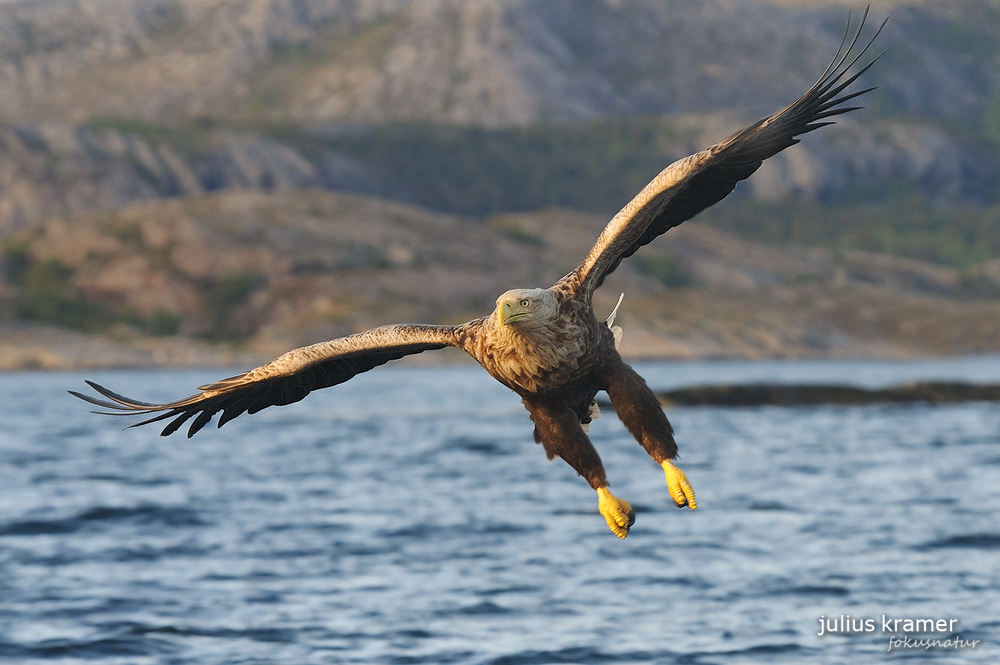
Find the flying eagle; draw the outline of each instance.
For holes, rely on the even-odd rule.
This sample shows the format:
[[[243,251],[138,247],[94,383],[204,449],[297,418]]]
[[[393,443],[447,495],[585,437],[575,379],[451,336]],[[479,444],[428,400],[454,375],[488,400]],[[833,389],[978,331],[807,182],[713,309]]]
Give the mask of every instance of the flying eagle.
[[[619,355],[611,320],[598,321],[592,307],[593,293],[623,260],[670,229],[724,198],[761,166],[763,160],[798,142],[798,136],[832,123],[832,117],[860,108],[843,104],[873,89],[844,92],[878,57],[852,75],[847,74],[870,47],[882,28],[854,55],[867,15],[867,9],[850,44],[851,17],[840,48],[821,78],[791,105],[706,149],[670,164],[612,219],[582,263],[550,288],[512,289],[499,296],[494,313],[460,325],[390,325],[293,350],[254,370],[201,387],[198,394],[171,403],[155,404],[134,400],[87,381],[104,399],[71,391],[73,395],[117,414],[155,414],[135,426],[168,419],[162,435],[170,435],[193,417],[187,433],[190,438],[220,412],[218,427],[240,415],[301,400],[311,391],[343,383],[356,375],[404,356],[454,346],[469,353],[489,374],[520,396],[534,424],[534,436],[550,458],[561,457],[597,491],[599,510],[616,536],[626,537],[635,519],[631,505],[611,494],[603,465],[586,432],[595,412],[595,394],[605,390],[622,422],[664,471],[671,500],[679,507],[697,508],[694,493],[683,471],[671,462],[678,455],[672,428],[655,396],[643,380]]]

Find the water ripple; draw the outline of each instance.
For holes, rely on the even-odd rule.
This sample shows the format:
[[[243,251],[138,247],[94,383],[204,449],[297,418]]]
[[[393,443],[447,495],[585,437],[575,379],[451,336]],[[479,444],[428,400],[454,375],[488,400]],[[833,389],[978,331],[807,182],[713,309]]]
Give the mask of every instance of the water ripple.
[[[45,418],[16,417],[0,431],[0,658],[11,663],[102,661],[143,665],[390,663],[679,663],[725,665],[874,662],[885,649],[882,634],[816,638],[819,616],[958,618],[960,633],[985,642],[975,651],[938,652],[942,663],[998,662],[994,600],[1000,592],[995,515],[1000,513],[1000,412],[988,404],[938,407],[671,410],[686,470],[699,495],[699,511],[673,509],[660,471],[610,413],[590,430],[617,495],[632,501],[638,519],[628,540],[614,538],[597,512],[593,491],[562,462],[547,462],[518,400],[475,368],[384,369],[286,408],[269,410],[187,441],[139,429],[122,432],[62,396],[83,377],[51,374],[0,376],[0,396],[52,406]],[[119,372],[93,378],[140,397],[150,385],[169,395],[212,380],[213,374],[190,372]],[[677,364],[641,368],[652,382],[698,368]],[[720,361],[700,367],[703,376],[740,369]],[[900,364],[879,369],[905,375]]]

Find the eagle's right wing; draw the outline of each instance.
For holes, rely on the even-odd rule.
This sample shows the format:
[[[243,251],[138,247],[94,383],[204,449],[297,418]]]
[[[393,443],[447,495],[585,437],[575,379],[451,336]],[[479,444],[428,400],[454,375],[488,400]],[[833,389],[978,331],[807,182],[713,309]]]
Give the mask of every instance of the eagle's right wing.
[[[132,427],[172,418],[162,432],[163,436],[171,434],[197,413],[187,432],[189,438],[210,421],[214,414],[221,412],[218,427],[245,412],[252,414],[270,406],[289,404],[301,400],[311,391],[339,384],[375,367],[405,356],[448,346],[459,346],[463,331],[469,324],[462,326],[402,325],[387,326],[293,350],[267,364],[245,373],[201,387],[198,394],[171,403],[157,404],[138,401],[118,394],[93,382],[86,382],[107,400],[70,390],[74,396],[110,411],[108,415],[156,415]]]

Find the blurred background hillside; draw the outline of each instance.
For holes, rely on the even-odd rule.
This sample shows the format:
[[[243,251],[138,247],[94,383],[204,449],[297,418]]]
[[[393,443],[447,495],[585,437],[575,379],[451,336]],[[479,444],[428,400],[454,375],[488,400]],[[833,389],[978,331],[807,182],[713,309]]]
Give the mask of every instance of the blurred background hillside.
[[[839,1],[671,0],[27,0],[0,5],[0,368],[225,363],[396,321],[459,322],[489,312],[497,295],[511,286],[546,286],[580,262],[607,220],[669,162],[696,151],[796,99],[823,71],[843,38],[849,4]],[[905,356],[997,351],[1000,346],[1000,6],[993,0],[875,2],[865,35],[890,18],[873,54],[890,49],[859,84],[880,88],[863,99],[866,107],[775,157],[725,201],[641,251],[608,280],[597,306],[609,309],[624,290],[625,352],[643,357]]]

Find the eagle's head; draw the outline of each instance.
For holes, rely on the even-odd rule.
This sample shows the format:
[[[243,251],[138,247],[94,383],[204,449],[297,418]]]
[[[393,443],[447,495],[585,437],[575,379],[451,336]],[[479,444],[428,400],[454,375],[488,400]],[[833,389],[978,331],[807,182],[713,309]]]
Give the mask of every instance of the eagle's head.
[[[546,289],[535,288],[533,289],[514,289],[506,292],[499,297],[496,302],[496,320],[500,327],[511,326],[528,331],[546,326],[557,317],[559,309],[557,299],[554,293]]]

